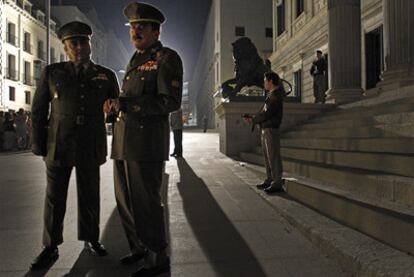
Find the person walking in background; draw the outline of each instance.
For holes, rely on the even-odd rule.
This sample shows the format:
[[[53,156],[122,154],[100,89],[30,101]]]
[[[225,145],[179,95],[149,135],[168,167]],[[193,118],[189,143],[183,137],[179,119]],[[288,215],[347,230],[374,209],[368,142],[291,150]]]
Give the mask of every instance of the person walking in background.
[[[81,22],[73,21],[62,26],[58,32],[58,36],[64,45],[64,49],[70,61],[51,64],[45,67],[34,97],[32,108],[32,151],[35,155],[43,156],[46,166],[47,183],[44,212],[43,250],[31,265],[31,270],[38,270],[46,268],[59,257],[58,247],[63,241],[63,226],[69,181],[73,167],[76,167],[76,178],[78,201],[78,239],[85,242],[85,249],[94,256],[104,256],[108,253],[99,241],[100,201],[100,166],[106,161],[107,147],[103,107],[105,102],[118,97],[119,91],[118,81],[115,74],[112,70],[96,64],[91,61],[91,45],[90,38],[92,34],[91,26]]]
[[[115,192],[118,210],[129,244],[131,252],[120,259],[122,264],[131,264],[144,259],[144,264],[131,276],[154,276],[170,270],[170,260],[167,254],[167,245],[163,206],[160,193],[165,166],[165,161],[169,158],[170,129],[168,119],[170,113],[180,108],[181,104],[183,81],[183,68],[180,56],[173,50],[163,46],[159,40],[160,32],[160,25],[164,22],[165,18],[161,11],[152,5],[134,2],[128,5],[124,10],[124,14],[129,21],[131,41],[136,50],[127,67],[119,100],[119,115],[114,127],[114,131],[111,156],[114,161],[114,172]]]
[[[179,110],[173,111],[170,115],[170,126],[173,132],[174,142],[174,151],[169,155],[177,158],[182,157],[183,151],[182,143],[183,131],[183,115],[181,107]]]
[[[249,117],[245,117],[245,120],[254,124],[260,124],[262,150],[265,162],[266,174],[266,180],[262,183],[257,185],[257,189],[262,189],[267,193],[279,192],[283,190],[283,182],[282,178],[283,170],[280,148],[280,134],[279,129],[283,115],[283,103],[285,96],[285,91],[278,86],[280,79],[278,75],[274,72],[267,72],[264,76],[264,87],[267,94],[264,105],[260,112],[256,114],[253,118]]]
[[[3,128],[3,150],[6,151],[13,151],[17,150],[17,136],[12,113],[8,112],[6,112],[4,117]]]
[[[206,133],[208,126],[208,120],[205,114],[202,119],[203,131],[205,133]]]
[[[325,103],[325,97],[326,99],[325,91],[326,93],[325,78],[326,64],[325,60],[322,55],[322,51],[318,50],[316,52],[316,59],[313,61],[312,66],[310,70],[310,74],[312,75],[313,79],[313,87],[314,93],[315,103]]]
[[[15,122],[17,139],[17,145],[19,150],[22,150],[27,148],[27,135],[28,131],[27,126],[27,116],[23,108],[20,108],[16,116]]]

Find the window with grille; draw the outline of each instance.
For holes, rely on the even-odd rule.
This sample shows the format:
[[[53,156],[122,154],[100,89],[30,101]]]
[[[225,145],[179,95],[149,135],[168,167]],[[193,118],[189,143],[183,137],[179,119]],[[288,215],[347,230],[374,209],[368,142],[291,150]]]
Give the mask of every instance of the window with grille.
[[[31,34],[27,32],[24,32],[23,51],[24,50],[26,52],[31,53],[32,49],[31,48]]]
[[[16,97],[15,99],[15,87],[9,86],[9,100],[11,101],[15,101]]]
[[[16,28],[16,25],[14,23],[10,23],[10,21],[7,25],[7,33],[6,38],[7,36],[7,42],[15,46],[17,46]]]
[[[238,36],[245,36],[245,28],[243,27],[235,27],[235,35]]]
[[[25,91],[25,103],[27,104],[31,104],[31,91]]]
[[[304,0],[296,0],[296,17],[297,17],[304,12]]]
[[[293,89],[294,95],[292,96],[300,98],[301,97],[302,89],[302,70],[300,69],[294,72],[293,80],[294,90]]]

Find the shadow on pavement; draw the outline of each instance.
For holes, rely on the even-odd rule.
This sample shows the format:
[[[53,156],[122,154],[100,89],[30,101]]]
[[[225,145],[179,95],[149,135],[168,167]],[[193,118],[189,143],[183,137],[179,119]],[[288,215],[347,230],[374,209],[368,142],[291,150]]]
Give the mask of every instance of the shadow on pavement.
[[[64,275],[66,277],[102,277],[127,276],[137,270],[142,264],[141,262],[128,266],[121,265],[119,262],[119,258],[125,255],[129,252],[129,248],[117,209],[115,208],[112,212],[102,232],[101,238],[101,242],[108,251],[108,255],[104,257],[97,257],[93,256],[86,250],[82,250],[69,272]],[[168,183],[169,175],[164,173],[163,184],[161,189],[161,193],[164,203],[168,203]],[[26,273],[25,277],[36,277],[45,276],[46,274],[52,266],[44,270],[35,272],[31,271]],[[168,212],[168,206],[165,204],[164,208],[166,217],[166,229],[167,239],[169,239]],[[162,277],[166,277],[170,276],[170,272],[159,276]],[[106,205],[102,201],[101,205]]]
[[[187,219],[194,233],[195,237],[202,248],[203,252],[207,257],[217,276],[253,276],[257,277],[266,275],[254,254],[228,218],[224,213],[207,187],[203,180],[198,177],[183,157],[177,161],[181,179],[177,186],[183,201],[183,208]]]

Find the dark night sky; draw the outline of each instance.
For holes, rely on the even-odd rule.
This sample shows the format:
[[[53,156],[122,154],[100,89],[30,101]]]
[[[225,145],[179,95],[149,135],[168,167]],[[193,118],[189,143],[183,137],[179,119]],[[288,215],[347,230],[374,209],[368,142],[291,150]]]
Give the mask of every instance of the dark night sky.
[[[165,23],[162,25],[161,40],[165,46],[169,46],[179,52],[183,60],[185,73],[184,77],[186,81],[190,80],[192,71],[193,72],[200,48],[209,9],[211,4],[211,0],[146,0],[145,2],[156,6],[162,10],[167,19]],[[124,0],[113,0],[109,1],[95,0],[62,0],[64,5],[75,5],[82,10],[87,12],[93,5],[101,19],[101,23],[106,27],[114,30],[123,41],[127,49],[131,54],[134,50],[129,41],[129,28],[125,26],[126,20],[123,15],[123,8],[132,1]],[[58,4],[60,0],[52,0],[52,4]]]

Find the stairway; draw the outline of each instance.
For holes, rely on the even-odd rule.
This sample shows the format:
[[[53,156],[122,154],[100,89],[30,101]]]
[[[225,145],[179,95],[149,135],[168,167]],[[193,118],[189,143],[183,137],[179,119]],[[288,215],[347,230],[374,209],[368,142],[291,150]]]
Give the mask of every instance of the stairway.
[[[329,217],[407,253],[414,254],[414,89],[412,96],[380,103],[367,100],[361,105],[340,106],[336,109],[317,116],[300,125],[282,133],[281,148],[284,170],[287,177],[287,193],[292,197]],[[264,164],[260,145],[248,153],[240,153],[241,158],[246,161],[262,165]]]

